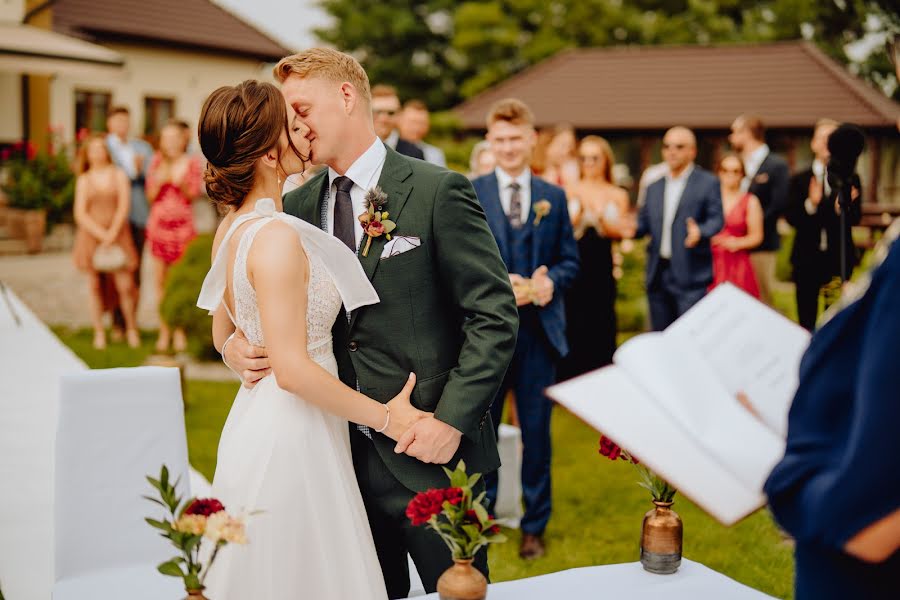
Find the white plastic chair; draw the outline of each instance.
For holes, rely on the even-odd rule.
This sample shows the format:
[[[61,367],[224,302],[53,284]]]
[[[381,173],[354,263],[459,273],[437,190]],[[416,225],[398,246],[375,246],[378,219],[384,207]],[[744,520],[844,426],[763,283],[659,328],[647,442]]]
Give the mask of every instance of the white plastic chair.
[[[145,475],[158,476],[162,464],[168,465],[171,482],[180,477],[178,492],[183,498],[190,495],[186,437],[178,369],[155,367],[95,370],[62,377],[56,450],[55,493],[55,571],[54,600],[112,600],[127,597],[131,600],[158,600],[184,597],[182,580],[157,573],[156,566],[174,556],[176,550],[144,521],[144,517],[162,518],[164,510],[141,496],[156,496]]]

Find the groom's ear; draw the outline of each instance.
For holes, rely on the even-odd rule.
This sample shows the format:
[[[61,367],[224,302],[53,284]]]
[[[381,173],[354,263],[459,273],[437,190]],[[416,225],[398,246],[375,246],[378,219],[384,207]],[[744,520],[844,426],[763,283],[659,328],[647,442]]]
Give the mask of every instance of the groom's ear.
[[[349,82],[344,82],[341,86],[340,90],[345,112],[348,115],[352,114],[359,101],[359,96],[358,92],[353,84]]]

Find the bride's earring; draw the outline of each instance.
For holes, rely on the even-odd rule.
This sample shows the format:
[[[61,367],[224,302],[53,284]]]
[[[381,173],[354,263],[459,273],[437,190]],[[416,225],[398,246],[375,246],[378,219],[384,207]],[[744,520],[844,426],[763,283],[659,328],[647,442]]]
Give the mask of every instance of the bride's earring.
[[[275,169],[276,175],[277,187],[276,191],[279,196],[281,195],[282,186],[281,184],[280,173],[278,167],[276,163]]]

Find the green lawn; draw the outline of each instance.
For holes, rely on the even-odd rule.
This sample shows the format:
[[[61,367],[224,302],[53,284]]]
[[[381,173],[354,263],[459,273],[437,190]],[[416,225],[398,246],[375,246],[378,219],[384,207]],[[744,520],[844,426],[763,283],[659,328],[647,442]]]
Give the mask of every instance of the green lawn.
[[[636,472],[623,461],[611,462],[598,454],[598,434],[563,409],[557,408],[553,422],[554,449],[553,466],[554,511],[546,535],[548,553],[544,558],[526,563],[518,558],[519,531],[509,531],[510,542],[491,548],[492,580],[502,581],[538,575],[575,567],[637,561],[641,518],[651,506],[646,492],[636,485]],[[685,556],[775,597],[792,598],[793,561],[791,547],[782,538],[766,511],[760,511],[732,528],[722,527],[685,498],[676,497],[675,509],[681,516],[685,525],[684,552]],[[209,479],[214,473],[218,439],[238,384],[191,380],[185,383],[186,419],[191,463]],[[89,330],[72,331],[58,328],[56,334],[93,368],[139,365],[151,352],[153,336],[147,333],[141,349],[131,350],[123,345],[106,352],[97,352],[90,347],[91,338]]]

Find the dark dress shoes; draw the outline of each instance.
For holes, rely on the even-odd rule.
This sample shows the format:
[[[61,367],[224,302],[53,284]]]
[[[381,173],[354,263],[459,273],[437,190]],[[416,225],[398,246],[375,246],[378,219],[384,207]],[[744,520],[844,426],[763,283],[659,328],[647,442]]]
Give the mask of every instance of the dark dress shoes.
[[[529,560],[540,558],[545,555],[545,546],[540,536],[529,534],[523,534],[519,551],[519,555],[522,559]]]

